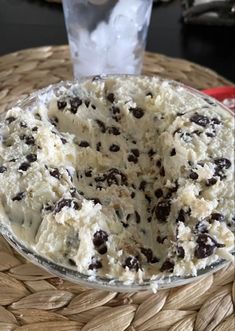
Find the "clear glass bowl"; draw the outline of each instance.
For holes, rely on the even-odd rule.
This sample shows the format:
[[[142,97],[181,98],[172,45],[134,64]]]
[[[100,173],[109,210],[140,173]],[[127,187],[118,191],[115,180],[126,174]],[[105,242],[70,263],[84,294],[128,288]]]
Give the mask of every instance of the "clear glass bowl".
[[[129,292],[147,290],[152,290],[170,288],[187,284],[211,273],[213,273],[224,267],[229,262],[222,259],[203,269],[199,270],[196,277],[190,276],[185,277],[169,276],[162,277],[162,276],[154,280],[147,279],[141,284],[138,283],[126,284],[116,279],[103,278],[98,276],[94,279],[87,275],[81,273],[72,268],[57,263],[39,254],[29,247],[26,246],[16,238],[15,234],[4,224],[0,221],[0,232],[12,247],[28,260],[33,263],[43,268],[54,275],[72,282],[80,284],[87,287],[122,292]],[[46,95],[53,91],[56,95],[58,93],[61,87],[72,87],[76,81],[65,81],[48,87],[35,92],[23,99],[21,99],[14,105],[24,108],[32,107],[36,103],[39,96]],[[184,85],[175,81],[166,80],[159,78],[160,81],[167,81],[173,86],[186,88],[189,92],[195,96],[206,98],[211,101],[218,104],[226,111],[234,115],[232,111],[214,99],[190,87]],[[127,79],[131,75],[113,75],[111,76],[107,75],[103,77],[123,77]],[[86,77],[81,80],[84,81],[92,77]]]

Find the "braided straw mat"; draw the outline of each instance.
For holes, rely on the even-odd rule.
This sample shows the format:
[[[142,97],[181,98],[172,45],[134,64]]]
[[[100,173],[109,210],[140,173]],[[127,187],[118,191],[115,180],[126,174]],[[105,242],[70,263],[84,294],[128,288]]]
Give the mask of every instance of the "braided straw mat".
[[[86,288],[55,277],[44,270],[28,262],[10,247],[4,239],[0,236],[0,331],[8,331],[12,330],[23,331],[107,331],[193,331],[232,331],[235,324],[233,313],[235,300],[235,293],[234,270],[232,265],[228,265],[213,275],[210,275],[188,285],[169,290],[161,290],[155,294],[146,291],[137,293],[117,293]],[[66,46],[44,47],[25,50],[0,57],[0,111],[4,111],[20,95],[26,95],[31,91],[62,80],[72,78],[72,72],[67,45]],[[231,83],[212,71],[189,62],[151,53],[146,53],[144,69],[145,74],[158,74],[162,76],[175,79],[199,89],[207,88]]]

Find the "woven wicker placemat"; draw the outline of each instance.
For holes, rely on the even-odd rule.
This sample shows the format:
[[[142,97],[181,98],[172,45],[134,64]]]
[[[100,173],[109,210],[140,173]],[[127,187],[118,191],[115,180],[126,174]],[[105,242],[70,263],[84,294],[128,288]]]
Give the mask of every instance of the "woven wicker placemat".
[[[234,270],[232,264],[216,273],[191,284],[170,290],[163,290],[155,294],[148,292],[144,292],[123,294],[90,289],[76,285],[53,276],[33,264],[29,263],[11,248],[4,239],[0,236],[0,331],[14,330],[21,331],[80,331],[194,331],[232,331],[235,322],[233,314],[235,299],[235,293]],[[55,47],[44,47],[26,50],[0,57],[0,112],[4,110],[21,95],[26,95],[31,91],[59,81],[73,78],[67,45]],[[144,70],[145,74],[158,74],[164,77],[175,79],[199,89],[230,84],[230,82],[210,70],[184,60],[174,59],[161,55],[146,52]]]

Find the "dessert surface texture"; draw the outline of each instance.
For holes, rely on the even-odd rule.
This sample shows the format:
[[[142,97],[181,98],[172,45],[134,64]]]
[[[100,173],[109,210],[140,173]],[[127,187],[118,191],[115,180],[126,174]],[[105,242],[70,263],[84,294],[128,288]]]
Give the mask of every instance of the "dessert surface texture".
[[[231,260],[234,247],[234,116],[211,99],[195,94],[189,89],[175,83],[148,77],[124,77],[96,77],[80,83],[67,84],[55,90],[51,88],[37,96],[32,104],[25,107],[17,106],[9,110],[0,120],[0,221],[12,230],[17,239],[41,255],[59,264],[65,265],[93,278],[97,276],[122,281],[126,283],[138,283],[161,276],[196,276],[198,270],[206,267],[221,259]]]

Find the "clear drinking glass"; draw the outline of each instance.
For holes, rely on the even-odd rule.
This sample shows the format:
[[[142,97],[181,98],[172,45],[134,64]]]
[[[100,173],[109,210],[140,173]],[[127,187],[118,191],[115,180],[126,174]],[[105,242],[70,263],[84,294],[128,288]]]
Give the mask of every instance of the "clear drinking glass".
[[[140,74],[141,70],[152,6],[152,0],[63,0],[63,5],[66,24],[72,59],[75,79],[85,76],[104,74]]]

